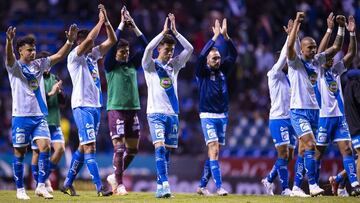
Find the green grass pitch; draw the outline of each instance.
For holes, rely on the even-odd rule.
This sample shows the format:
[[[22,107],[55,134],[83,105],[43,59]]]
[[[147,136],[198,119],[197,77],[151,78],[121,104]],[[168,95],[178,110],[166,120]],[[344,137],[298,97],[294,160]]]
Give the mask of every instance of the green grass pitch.
[[[80,196],[76,197],[71,197],[60,192],[56,191],[54,194],[54,199],[50,200],[45,200],[44,198],[35,196],[34,191],[27,191],[27,193],[31,199],[26,201],[21,201],[16,199],[16,192],[9,190],[2,190],[0,193],[0,203],[17,202],[25,202],[29,203],[32,202],[36,203],[45,202],[74,202],[78,203],[101,202],[144,202],[148,203],[153,202],[169,202],[173,203],[178,202],[184,202],[188,203],[192,202],[201,203],[199,202],[210,203],[214,202],[235,203],[256,203],[279,202],[299,203],[302,202],[330,203],[335,202],[333,203],[351,202],[353,203],[360,202],[360,197],[344,197],[346,198],[329,196],[306,198],[288,197],[276,196],[260,196],[231,195],[223,197],[216,196],[210,197],[204,197],[194,194],[174,193],[174,198],[164,199],[157,199],[154,197],[154,193],[136,192],[131,192],[126,196],[116,196],[116,195],[108,197],[97,197],[96,191],[77,191]]]

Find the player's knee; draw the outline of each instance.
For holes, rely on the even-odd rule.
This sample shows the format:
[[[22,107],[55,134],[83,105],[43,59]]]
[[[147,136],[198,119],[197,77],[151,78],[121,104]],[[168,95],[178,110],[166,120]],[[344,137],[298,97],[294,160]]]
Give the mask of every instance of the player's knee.
[[[63,144],[62,146],[55,148],[54,149],[54,153],[60,154],[60,155],[64,154],[65,148],[65,147]]]
[[[340,149],[343,156],[351,156],[352,154],[352,150],[351,146],[347,145],[346,145],[341,149]]]
[[[88,154],[91,153],[95,153],[96,151],[96,147],[94,143],[91,143],[83,145],[84,153]]]

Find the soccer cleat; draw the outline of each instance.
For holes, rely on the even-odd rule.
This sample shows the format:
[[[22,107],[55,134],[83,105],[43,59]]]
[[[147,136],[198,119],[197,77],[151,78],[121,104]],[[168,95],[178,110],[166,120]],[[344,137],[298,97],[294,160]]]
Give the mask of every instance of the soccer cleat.
[[[163,182],[162,192],[162,196],[160,197],[165,198],[169,198],[171,197],[170,184],[169,186],[168,182]]]
[[[106,190],[106,189],[103,185],[97,193],[99,198],[100,197],[106,196],[110,196],[114,193],[111,191]]]
[[[118,195],[122,195],[120,196],[127,195],[128,195],[128,191],[127,193],[125,186],[123,184],[119,184],[116,189],[116,193],[114,194]]]
[[[351,196],[356,196],[354,197],[359,196],[360,196],[360,186],[358,185],[354,187],[353,186],[351,192]],[[347,190],[345,189],[344,189],[345,191]]]
[[[310,195],[308,195],[300,188],[296,186],[293,186],[290,196],[293,197],[310,197]]]
[[[316,184],[313,185],[309,185],[310,195],[314,197],[315,196],[319,196],[323,194],[324,192],[325,191]]]
[[[22,200],[29,200],[30,198],[26,193],[25,188],[19,188],[18,190],[17,188],[16,198]]]
[[[51,183],[49,179],[48,178],[45,182],[45,187],[49,193],[53,193],[54,191],[51,185]]]
[[[216,193],[217,193],[218,196],[227,196],[228,194],[228,193],[225,189],[221,187],[222,188],[217,189]]]
[[[330,182],[332,192],[334,196],[337,196],[338,186],[340,185],[336,182],[335,178],[337,177],[333,176],[330,176],[329,179],[329,184]]]
[[[337,192],[337,196],[342,197],[348,197],[349,195],[346,189],[347,188],[338,188]]]
[[[281,195],[284,196],[291,196],[292,191],[288,188],[287,188],[281,192]]]
[[[76,192],[73,186],[72,185],[70,186],[64,186],[59,190],[65,194],[68,194],[70,196],[79,196]]]
[[[198,187],[197,192],[197,194],[204,196],[213,196],[213,193],[212,195],[206,187]]]
[[[35,191],[35,193],[37,196],[44,197],[46,199],[53,199],[53,195],[48,192],[45,186],[46,185],[38,185],[38,186]]]
[[[160,188],[157,188],[156,190],[155,197],[158,198],[162,198],[163,191],[161,186]]]
[[[265,188],[266,194],[269,195],[273,196],[274,194],[273,192],[274,184],[269,182],[267,179],[268,178],[265,178],[261,180],[261,181]]]
[[[118,184],[115,177],[115,174],[110,174],[112,175],[107,176],[107,181],[110,185],[112,188],[113,193],[115,194],[117,191]]]

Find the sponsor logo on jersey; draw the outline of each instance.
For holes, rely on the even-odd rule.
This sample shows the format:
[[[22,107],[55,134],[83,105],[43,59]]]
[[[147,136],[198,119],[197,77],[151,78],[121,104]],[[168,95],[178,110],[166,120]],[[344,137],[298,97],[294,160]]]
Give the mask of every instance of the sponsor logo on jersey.
[[[165,89],[167,89],[171,87],[172,83],[172,82],[171,78],[167,77],[165,77],[161,79],[160,82],[160,86],[164,88]]]
[[[88,128],[94,128],[94,125],[92,124],[86,123],[85,127]]]
[[[338,85],[336,81],[334,81],[330,83],[329,86],[329,90],[334,93],[338,90]]]
[[[36,79],[31,80],[29,81],[29,85],[32,90],[37,90],[39,87],[38,80]]]

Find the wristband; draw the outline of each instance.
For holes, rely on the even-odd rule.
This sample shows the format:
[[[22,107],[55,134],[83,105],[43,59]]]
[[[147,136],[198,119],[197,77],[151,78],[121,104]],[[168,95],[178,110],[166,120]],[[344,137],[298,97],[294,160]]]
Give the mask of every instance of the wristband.
[[[337,35],[342,36],[346,35],[345,34],[345,28],[343,27],[339,27],[338,30]]]
[[[327,33],[332,33],[332,29],[331,28],[327,28],[327,32],[326,30]]]
[[[356,36],[355,32],[350,32],[350,36]]]
[[[75,42],[71,42],[68,40],[67,39],[66,44],[71,45],[75,44],[73,43]]]
[[[105,24],[105,26],[109,26],[111,24],[107,21],[103,24]]]
[[[122,30],[124,29],[125,24],[122,22],[121,22],[118,27],[117,29]]]

